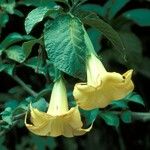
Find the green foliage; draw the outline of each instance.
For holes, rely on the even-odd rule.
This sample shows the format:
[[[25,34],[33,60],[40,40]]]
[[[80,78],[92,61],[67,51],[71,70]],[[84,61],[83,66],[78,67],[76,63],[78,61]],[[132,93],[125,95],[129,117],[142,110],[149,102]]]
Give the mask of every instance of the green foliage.
[[[19,4],[23,5],[21,4],[29,6],[42,7],[49,7],[50,8],[56,5],[57,4],[53,1],[47,0],[35,0],[37,1],[29,0],[22,0],[24,1],[20,1]]]
[[[131,93],[127,96],[124,98],[127,102],[134,102],[142,105],[145,106],[144,102],[141,96],[138,94],[134,92]]]
[[[29,34],[34,26],[40,22],[46,17],[58,11],[59,10],[59,6],[58,8],[52,8],[50,9],[46,7],[39,7],[31,11],[28,15],[25,20],[25,29],[27,33],[28,34]],[[36,15],[36,19],[35,17]]]
[[[84,110],[81,109],[80,111],[83,116],[85,117],[85,121],[87,126],[91,125],[95,120],[99,112],[99,110],[97,109],[92,110],[88,111]]]
[[[80,79],[84,78],[83,73],[84,75],[85,66],[86,50],[86,46],[84,40],[84,31],[81,23],[78,18],[74,17],[70,15],[62,15],[58,17],[51,23],[47,23],[45,28],[44,35],[45,47],[49,58],[52,63],[53,61],[54,66],[58,68],[60,70],[72,76]]]
[[[94,47],[94,48],[97,53],[101,48],[100,42],[102,38],[102,36],[101,32],[100,32],[97,30],[93,28],[89,28],[87,31],[90,38]]]
[[[141,9],[143,8],[139,9],[133,9],[128,11],[123,14],[122,15],[127,18],[133,21],[137,24],[141,26],[150,26],[150,10],[148,9],[143,9],[145,8]]]
[[[83,22],[84,23],[90,26],[95,28],[101,32],[104,36],[106,36],[107,39],[111,41],[111,42],[115,48],[115,49],[121,51],[119,50],[124,50],[124,46],[120,38],[120,37],[116,31],[107,23],[101,19],[95,14],[91,12],[83,11],[78,11],[76,15],[80,18]]]
[[[111,126],[118,127],[119,125],[119,117],[115,114],[112,113],[112,112],[106,111],[108,112],[100,112],[99,115],[105,122],[106,124]]]
[[[5,75],[8,74],[11,80],[6,83],[1,83],[1,88],[5,90],[0,93],[0,149],[5,150],[4,144],[8,145],[9,138],[4,140],[1,136],[11,129],[14,125],[20,128],[24,126],[24,123],[20,121],[29,110],[30,105],[41,111],[46,112],[48,108],[48,104],[53,86],[53,81],[57,78],[56,70],[63,72],[64,78],[66,82],[70,108],[77,105],[73,98],[72,91],[75,84],[80,80],[85,81],[86,77],[86,60],[89,50],[86,34],[86,30],[98,55],[106,62],[106,66],[112,71],[126,68],[130,68],[134,69],[136,73],[139,73],[146,77],[150,78],[150,61],[149,56],[145,56],[145,41],[138,35],[133,32],[133,25],[138,25],[137,28],[142,29],[150,26],[150,10],[145,8],[139,8],[127,10],[122,9],[125,5],[130,4],[131,0],[107,0],[104,5],[95,4],[91,4],[86,0],[21,0],[17,1],[13,0],[0,0],[0,74],[5,80]],[[83,142],[78,141],[74,138],[70,139],[60,139],[65,150],[70,149],[76,149],[84,147],[89,148],[92,137],[93,143],[97,140],[97,149],[99,149],[100,141],[103,141],[103,126],[100,130],[95,128],[99,127],[99,122],[94,123],[98,115],[108,126],[118,127],[120,119],[125,123],[132,123],[134,116],[130,109],[130,102],[134,105],[138,104],[145,106],[146,100],[141,97],[138,93],[133,92],[120,100],[115,100],[107,107],[103,109],[96,109],[88,111],[80,109],[83,123],[83,127],[89,127],[92,123],[95,133],[91,137],[91,132],[85,137],[85,141],[81,140]],[[19,135],[20,142],[15,146],[16,150],[25,149],[25,150],[32,149],[39,150],[52,149],[56,149],[57,144],[55,139],[51,138],[34,136],[35,135]],[[121,65],[121,69],[116,66],[112,67],[114,62]],[[19,20],[17,28],[14,25],[14,21]],[[43,25],[42,28],[37,28],[36,24]],[[24,35],[26,30],[27,34],[34,34],[33,36]],[[135,82],[135,87],[140,91],[138,86]],[[9,29],[15,31],[9,33]],[[108,149],[102,146],[101,149]],[[112,146],[115,150],[117,147]],[[113,47],[109,44],[112,43]],[[19,30],[23,28],[24,30]],[[31,32],[33,30],[36,32]]]
[[[131,123],[132,121],[132,115],[131,111],[125,111],[121,113],[121,120],[125,123]]]
[[[56,147],[56,143],[54,138],[48,137],[41,137],[33,135],[29,135],[31,136],[25,137],[23,138],[21,143],[16,145],[16,150],[25,149],[27,147],[30,149],[32,147],[36,150],[45,150],[45,148],[50,148],[48,149],[54,150]]]
[[[115,16],[127,3],[131,0],[119,0],[111,1],[113,0],[108,0],[105,4],[103,8],[103,16],[104,16],[110,20],[114,17],[115,17]]]

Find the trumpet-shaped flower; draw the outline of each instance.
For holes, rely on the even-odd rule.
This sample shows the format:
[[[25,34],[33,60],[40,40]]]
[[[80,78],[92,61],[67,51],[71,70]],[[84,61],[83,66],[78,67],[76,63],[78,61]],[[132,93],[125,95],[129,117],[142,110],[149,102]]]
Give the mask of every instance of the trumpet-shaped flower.
[[[56,137],[62,135],[66,137],[71,137],[85,134],[87,132],[92,128],[92,126],[87,129],[82,129],[81,127],[83,126],[78,108],[77,106],[72,108],[69,111],[68,105],[66,89],[62,79],[60,79],[56,81],[53,88],[47,113],[39,111],[40,110],[33,108],[30,104],[30,123],[27,123],[27,114],[25,120],[25,124],[28,129],[35,134],[43,136],[49,136]]]
[[[87,83],[77,83],[74,88],[73,94],[78,105],[83,109],[88,110],[96,108],[103,108],[110,104],[112,101],[113,100],[117,100],[121,99],[131,92],[134,88],[133,82],[132,82],[131,78],[133,70],[129,70],[125,73],[121,75],[121,74],[114,72],[107,72],[102,63],[92,52],[87,60]]]

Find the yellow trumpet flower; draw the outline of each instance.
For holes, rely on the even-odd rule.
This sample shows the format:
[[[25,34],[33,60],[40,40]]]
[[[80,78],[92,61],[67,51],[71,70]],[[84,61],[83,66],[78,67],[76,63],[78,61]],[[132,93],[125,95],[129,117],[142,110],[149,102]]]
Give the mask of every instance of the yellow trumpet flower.
[[[51,96],[50,101],[49,107],[47,113],[39,111],[40,110],[33,108],[30,104],[30,121],[31,122],[27,123],[27,116],[26,114],[25,120],[25,124],[28,129],[35,134],[43,136],[49,136],[56,137],[62,135],[66,137],[70,137],[82,135],[89,131],[93,127],[91,126],[87,129],[82,129],[83,123],[82,123],[80,114],[77,106],[72,108],[69,111],[68,105],[66,89],[62,79],[60,79],[56,81],[53,88]]]
[[[73,94],[75,99],[76,100],[78,105],[83,109],[88,110],[98,108],[103,108],[110,104],[112,101],[113,100],[117,100],[121,99],[131,92],[134,88],[134,85],[131,79],[132,74],[133,70],[129,70],[125,73],[121,75],[121,74],[114,72],[107,72],[102,63],[96,56],[94,53],[91,53],[87,61],[87,83],[77,83],[74,88]]]

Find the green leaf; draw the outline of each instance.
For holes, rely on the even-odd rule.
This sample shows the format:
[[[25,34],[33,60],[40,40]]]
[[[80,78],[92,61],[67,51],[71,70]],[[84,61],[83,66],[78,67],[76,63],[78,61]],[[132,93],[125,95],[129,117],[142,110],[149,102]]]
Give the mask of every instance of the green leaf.
[[[24,17],[24,15],[20,10],[14,9],[14,14],[20,17]]]
[[[40,57],[39,59],[36,55],[36,57],[33,57],[24,62],[24,66],[25,65],[29,67],[30,67],[35,70],[36,73],[43,74],[45,75],[46,71],[46,69],[44,65],[43,66],[43,61]]]
[[[32,47],[37,43],[39,43],[39,39],[34,39],[23,43],[22,48],[25,56],[24,60],[29,56],[32,50]]]
[[[28,57],[32,50],[33,45],[38,42],[36,41],[38,40],[30,40],[32,41],[24,42],[22,46],[23,47],[16,45],[12,46],[5,50],[5,52],[7,56],[7,57],[20,63],[21,63]]]
[[[8,108],[4,108],[6,109],[1,113],[3,121],[4,121],[10,125],[12,125],[13,119],[13,114],[12,116],[13,110],[11,107],[6,107]]]
[[[140,65],[136,66],[136,70],[142,74],[143,75],[149,78],[150,78],[150,59],[148,57],[144,57],[141,62]]]
[[[118,116],[114,114],[111,112],[101,112],[99,115],[105,122],[107,125],[118,127],[119,125],[119,120]]]
[[[99,5],[93,4],[83,4],[85,5],[81,5],[80,8],[81,10],[90,11],[94,12],[101,16],[103,16],[103,7]]]
[[[41,137],[33,135],[31,136],[29,142],[30,140],[30,144],[31,142],[33,146],[33,143],[35,145],[35,149],[38,150],[45,150],[47,148],[51,150],[54,150],[56,147],[56,143],[54,138],[48,137]]]
[[[150,26],[150,10],[148,9],[140,8],[138,9],[133,9],[128,11],[124,13],[123,12],[123,16],[133,21],[140,26]]]
[[[99,109],[95,109],[88,111],[81,109],[80,110],[81,114],[85,117],[86,125],[88,126],[92,124],[95,120],[99,112]]]
[[[34,26],[40,22],[46,17],[55,12],[59,10],[59,6],[58,8],[52,8],[50,9],[46,7],[39,7],[31,11],[28,15],[25,20],[25,29],[28,35],[30,33]]]
[[[47,7],[50,8],[56,5],[56,3],[55,3],[50,0],[35,0],[37,1],[31,0],[25,0],[18,2],[18,3],[22,5],[23,4],[29,6],[43,7]]]
[[[130,0],[108,0],[106,4],[104,5],[103,10],[104,8],[103,13],[103,17],[108,17],[109,21],[110,20],[124,7]]]
[[[13,73],[15,66],[14,64],[0,64],[0,72],[3,71],[4,71],[10,75],[13,75]]]
[[[39,109],[37,110],[43,111],[43,112],[47,110],[48,106],[48,104],[44,98],[41,98],[37,101],[32,103],[32,105],[33,107]]]
[[[134,102],[142,105],[145,106],[144,102],[141,96],[138,94],[134,92],[131,93],[123,99],[127,100],[129,102]]]
[[[5,108],[10,107],[11,109],[15,109],[18,105],[18,101],[16,100],[10,100],[4,104],[4,106]]]
[[[45,47],[50,61],[53,62],[54,66],[58,68],[60,70],[74,77],[82,79],[85,77],[85,63],[84,61],[86,57],[87,52],[86,51],[86,46],[84,38],[84,30],[82,24],[78,19],[78,18],[68,15],[62,15],[58,17],[51,24],[47,24],[45,29],[44,34]]]
[[[1,150],[7,150],[5,146],[3,144],[5,140],[5,136],[0,136],[0,146]]]
[[[13,44],[19,42],[23,40],[30,40],[34,38],[30,36],[25,36],[27,35],[24,36],[18,33],[11,33],[0,43],[0,51],[3,51],[1,49],[3,49],[3,50],[7,48]]]
[[[125,123],[131,123],[132,121],[132,115],[131,111],[125,111],[121,113],[121,120]]]
[[[126,50],[125,51],[125,56],[126,60],[125,62],[122,58],[118,57],[117,53],[115,54],[116,53],[112,54],[115,55],[115,60],[117,60],[121,63],[126,65],[130,67],[130,68],[134,68],[139,67],[140,63],[141,65],[142,59],[142,45],[140,39],[134,34],[130,32],[119,32],[121,38],[124,44]]]
[[[112,105],[111,109],[120,108],[124,109],[128,108],[127,102],[125,100],[123,101],[124,100],[120,100],[118,101],[114,101],[111,103]]]
[[[101,45],[100,42],[102,38],[102,36],[101,32],[100,32],[97,30],[93,28],[91,28],[87,30],[88,36],[89,34],[90,40],[91,40],[95,50],[97,52],[101,49]]]
[[[122,50],[124,50],[125,49],[121,39],[118,33],[107,23],[101,19],[95,14],[91,12],[82,11],[78,11],[76,14],[82,21],[83,23],[95,28],[101,32],[110,42],[114,45],[115,49],[121,51],[122,54]]]
[[[3,9],[10,14],[14,14],[14,9],[16,5],[15,0],[14,2],[6,3],[1,4],[1,8]]]
[[[9,20],[9,17],[6,13],[2,12],[0,12],[0,31],[3,26],[4,28],[6,24]]]
[[[53,64],[48,61],[50,60],[46,60],[46,64],[43,63],[43,59],[40,57],[36,57],[38,56],[34,57],[33,57],[24,62],[24,66],[25,65],[35,70],[35,72],[41,74],[45,75],[49,74],[53,79],[55,71],[54,68]]]
[[[22,47],[20,46],[14,45],[16,46],[12,46],[8,48],[5,52],[8,58],[9,58],[16,61],[21,63],[22,62],[24,61],[25,55],[24,55]]]

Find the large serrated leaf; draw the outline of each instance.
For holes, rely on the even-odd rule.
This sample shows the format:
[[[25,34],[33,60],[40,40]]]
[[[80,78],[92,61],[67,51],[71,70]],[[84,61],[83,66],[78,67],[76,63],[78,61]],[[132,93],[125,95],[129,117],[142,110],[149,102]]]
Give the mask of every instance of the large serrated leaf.
[[[80,11],[79,9],[77,13],[76,11],[76,15],[80,18],[83,23],[95,28],[99,30],[114,46],[114,48],[122,53],[125,51],[121,51],[125,49],[121,39],[118,33],[107,23],[101,19],[94,13],[86,11]]]
[[[50,61],[53,62],[54,66],[58,68],[60,70],[74,77],[82,79],[84,78],[85,70],[85,62],[84,62],[86,55],[86,45],[84,41],[84,30],[81,22],[75,17],[68,15],[61,15],[54,20],[52,24],[47,24],[45,29],[44,36],[45,45],[48,56]]]

